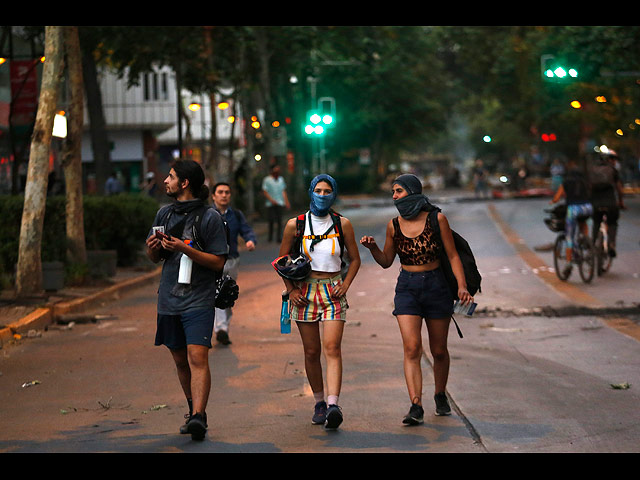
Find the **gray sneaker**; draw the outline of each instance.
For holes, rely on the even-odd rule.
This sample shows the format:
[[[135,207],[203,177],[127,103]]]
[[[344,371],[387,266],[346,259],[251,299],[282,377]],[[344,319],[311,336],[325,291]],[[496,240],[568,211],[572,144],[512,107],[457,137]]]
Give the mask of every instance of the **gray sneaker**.
[[[315,408],[314,414],[312,418],[312,424],[317,425],[321,425],[325,423],[326,419],[327,409],[327,405],[325,401],[320,401],[315,404],[314,410]]]
[[[442,416],[451,415],[451,410],[446,394],[443,392],[435,394],[434,398],[436,405],[436,415]]]

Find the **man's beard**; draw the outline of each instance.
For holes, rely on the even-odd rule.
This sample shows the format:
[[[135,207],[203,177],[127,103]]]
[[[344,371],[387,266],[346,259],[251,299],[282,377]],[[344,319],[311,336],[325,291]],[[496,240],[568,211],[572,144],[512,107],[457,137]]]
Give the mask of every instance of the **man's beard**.
[[[182,189],[181,188],[177,188],[179,189],[173,192],[167,191],[166,190],[166,195],[170,197],[175,199],[176,198],[182,193]]]

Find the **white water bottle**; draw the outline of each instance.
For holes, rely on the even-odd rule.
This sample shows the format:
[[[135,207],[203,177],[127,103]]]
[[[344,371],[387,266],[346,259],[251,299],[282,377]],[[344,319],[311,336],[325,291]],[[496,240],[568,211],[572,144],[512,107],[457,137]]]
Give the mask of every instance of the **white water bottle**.
[[[192,267],[193,263],[192,259],[187,255],[183,253],[180,262],[178,280],[178,284],[190,284],[191,282]],[[189,246],[191,246],[191,240],[185,240],[185,243]]]

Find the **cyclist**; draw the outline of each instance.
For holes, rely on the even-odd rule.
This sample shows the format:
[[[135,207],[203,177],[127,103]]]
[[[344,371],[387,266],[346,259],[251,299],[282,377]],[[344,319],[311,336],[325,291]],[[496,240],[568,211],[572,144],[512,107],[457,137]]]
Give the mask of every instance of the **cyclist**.
[[[582,230],[583,234],[588,237],[589,233],[586,221],[593,213],[593,208],[590,201],[589,184],[586,176],[579,168],[574,159],[570,159],[567,164],[567,172],[561,184],[550,203],[556,203],[565,198],[567,209],[565,225],[565,229],[567,242],[566,257],[569,263],[565,269],[565,275],[569,274],[572,267],[571,262],[575,260],[573,257],[573,251],[578,225]]]
[[[616,255],[615,248],[619,215],[620,209],[624,209],[622,184],[618,170],[615,167],[615,162],[619,158],[615,151],[611,150],[606,154],[601,156],[596,161],[590,172],[591,192],[592,190],[591,201],[593,208],[593,240],[598,235],[599,226],[605,214],[608,231],[609,247],[609,254],[613,259]]]

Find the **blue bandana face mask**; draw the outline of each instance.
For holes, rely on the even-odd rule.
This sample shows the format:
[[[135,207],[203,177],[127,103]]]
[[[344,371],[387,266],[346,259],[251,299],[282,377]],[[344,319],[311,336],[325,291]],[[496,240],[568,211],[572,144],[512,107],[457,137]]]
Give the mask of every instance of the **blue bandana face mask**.
[[[327,215],[337,196],[337,185],[334,179],[330,176],[326,174],[320,174],[312,180],[309,190],[309,195],[311,200],[310,205],[310,210],[313,215],[321,217]],[[315,186],[322,181],[328,183],[332,188],[333,192],[329,195],[320,195],[314,192]]]
[[[324,216],[328,214],[330,208],[333,204],[335,200],[336,196],[335,192],[329,195],[320,195],[312,191],[311,197],[310,208],[311,213],[316,216]]]

